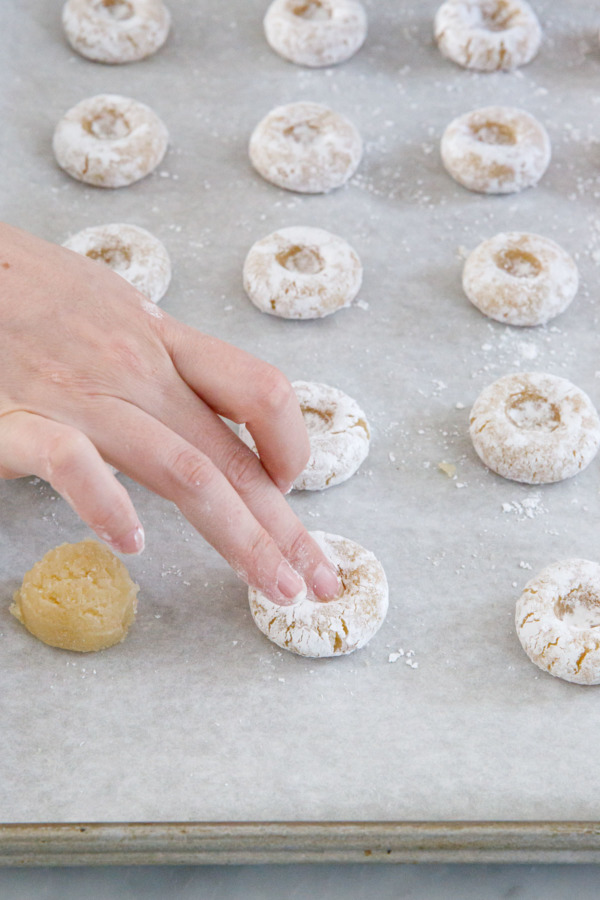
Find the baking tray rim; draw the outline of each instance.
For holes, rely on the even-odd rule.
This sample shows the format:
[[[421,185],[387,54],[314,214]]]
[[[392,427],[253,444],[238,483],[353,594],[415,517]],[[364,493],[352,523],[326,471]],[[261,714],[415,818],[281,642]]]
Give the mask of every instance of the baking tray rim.
[[[600,863],[600,821],[339,821],[157,822],[0,824],[0,866],[194,865],[320,863]]]

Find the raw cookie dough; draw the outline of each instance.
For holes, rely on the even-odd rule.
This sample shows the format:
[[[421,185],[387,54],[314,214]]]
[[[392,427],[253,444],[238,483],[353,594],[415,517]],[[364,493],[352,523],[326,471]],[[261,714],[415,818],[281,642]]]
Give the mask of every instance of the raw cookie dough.
[[[249,602],[252,615],[257,626],[275,644],[296,654],[307,657],[329,657],[347,654],[366,645],[383,623],[388,609],[388,586],[383,568],[373,554],[354,542],[336,535],[316,531],[310,533],[337,568],[343,585],[343,592],[339,598],[325,603],[313,601],[306,597],[290,606],[277,606],[254,588],[249,588]]]
[[[354,474],[368,455],[370,442],[370,431],[364,412],[353,399],[339,389],[325,384],[295,380],[292,385],[299,401],[309,435],[311,455],[306,467],[293,483],[294,490],[320,490],[342,483]],[[247,428],[243,424],[239,431],[240,438],[256,452],[256,446]]]
[[[437,45],[444,56],[461,66],[482,71],[511,70],[530,62],[538,52],[542,34],[538,19],[530,5],[524,0],[447,0],[439,8],[434,21],[434,34]]]
[[[471,410],[470,421],[470,435],[477,454],[488,467],[503,477],[525,483],[534,484],[557,482],[573,476],[585,468],[595,456],[600,445],[600,421],[591,400],[585,393],[566,379],[544,373],[534,372],[513,374],[502,377],[482,391]]]
[[[102,94],[85,99],[70,109],[57,124],[53,140],[54,153],[59,166],[76,179],[95,186],[110,188],[126,186],[148,175],[159,165],[167,149],[168,133],[162,121],[150,107],[122,95]]]
[[[264,179],[284,189],[304,193],[325,193],[341,186],[355,173],[362,156],[362,140],[356,128],[350,121],[321,104],[310,102],[296,102],[273,109],[255,128],[250,139],[249,152],[251,163]]]
[[[163,244],[149,232],[142,228],[129,224],[116,223],[86,228],[72,236],[63,244],[66,248],[92,259],[106,264],[113,270],[156,304],[165,294],[171,279],[171,266],[169,256]]]
[[[577,266],[569,254],[552,240],[533,233],[509,232],[499,234],[483,242],[474,249],[466,261],[463,272],[463,288],[469,300],[486,315],[498,321],[517,326],[533,326],[545,323],[568,307],[577,291],[579,279]]]
[[[164,44],[170,28],[170,13],[161,0],[67,0],[62,10],[62,22],[68,41],[75,50],[83,56],[97,62],[116,64],[140,60],[152,54]]]
[[[516,192],[536,184],[547,169],[551,155],[550,141],[547,132],[538,120],[523,110],[511,107],[491,106],[469,112],[453,120],[447,127],[441,140],[441,153],[443,164],[450,175],[459,183],[468,189],[477,192],[500,194]]]
[[[583,559],[568,559],[551,564],[528,582],[516,605],[515,623],[520,642],[532,662],[552,675],[577,684],[600,684],[600,564]]]
[[[124,564],[104,545],[94,540],[85,540],[75,544],[63,544],[49,551],[24,577],[21,588],[16,592],[10,611],[31,633],[45,643],[59,648],[83,652],[105,649],[123,640],[135,616],[139,586],[131,580]]]
[[[243,270],[244,287],[251,301],[263,312],[290,319],[308,319],[326,316],[351,303],[358,293],[362,282],[362,265],[355,251],[345,240],[322,229],[309,227],[291,227],[280,229],[255,243],[248,253]]]
[[[268,8],[264,21],[265,35],[270,46],[281,56],[294,63],[311,67],[329,66],[343,62],[352,56],[364,42],[367,31],[367,18],[363,5],[357,0],[274,0]]]

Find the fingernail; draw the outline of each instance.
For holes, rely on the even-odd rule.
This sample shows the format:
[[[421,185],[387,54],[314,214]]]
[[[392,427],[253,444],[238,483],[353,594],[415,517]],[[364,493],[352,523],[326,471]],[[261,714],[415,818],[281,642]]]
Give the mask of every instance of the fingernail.
[[[134,531],[134,542],[136,550],[134,551],[138,554],[141,554],[145,547],[145,533],[143,528],[140,524]]]
[[[307,596],[307,591],[305,583],[295,570],[291,567],[287,561],[283,560],[280,564],[277,571],[277,588],[286,605],[297,602]]]
[[[342,589],[342,585],[336,570],[332,565],[324,563],[320,563],[315,570],[313,577],[313,592],[319,600],[326,601],[336,599],[340,594]]]
[[[111,546],[119,552],[133,555],[137,554],[141,554],[145,546],[145,535],[142,525],[138,526],[117,542],[111,542]]]
[[[293,482],[278,482],[277,485],[282,494],[285,495],[289,494],[293,488]]]

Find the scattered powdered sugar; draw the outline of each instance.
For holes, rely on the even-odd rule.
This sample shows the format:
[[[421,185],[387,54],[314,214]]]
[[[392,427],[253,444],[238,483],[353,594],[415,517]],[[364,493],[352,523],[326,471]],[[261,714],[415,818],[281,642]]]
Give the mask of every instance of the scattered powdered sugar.
[[[600,218],[595,216],[590,216],[588,219],[588,245],[587,250],[592,260],[596,265],[600,265]]]
[[[473,356],[479,356],[479,351],[483,350],[485,354],[484,361],[472,374],[472,378],[478,378],[484,373],[505,372],[511,369],[517,370],[531,367],[534,360],[536,369],[545,369],[570,368],[573,359],[576,355],[576,350],[566,342],[563,330],[555,325],[542,326],[527,339],[523,338],[520,329],[499,327],[494,323],[488,323],[489,338],[479,347],[473,349]]]
[[[397,652],[393,652],[388,655],[388,663],[396,663],[399,659],[403,659],[403,662],[408,666],[414,669],[419,667],[418,661],[414,659],[415,651],[411,650],[406,651],[402,648],[398,648]]]
[[[540,494],[534,494],[519,501],[504,502],[501,510],[505,513],[510,513],[515,514],[518,519],[531,519],[547,513],[548,509],[543,505]]]
[[[536,358],[538,354],[538,347],[532,342],[522,341],[517,344],[520,353],[523,358],[531,360]]]

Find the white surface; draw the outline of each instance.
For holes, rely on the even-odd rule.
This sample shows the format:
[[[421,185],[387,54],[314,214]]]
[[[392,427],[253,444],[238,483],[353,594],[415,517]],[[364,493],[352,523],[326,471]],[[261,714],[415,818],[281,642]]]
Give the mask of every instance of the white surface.
[[[371,2],[369,39],[354,59],[332,71],[303,70],[283,61],[263,42],[260,0],[195,4],[172,0],[173,32],[160,54],[132,67],[101,67],[73,55],[60,30],[59,4],[11,0],[0,8],[0,24],[12,57],[2,84],[11,113],[0,135],[4,171],[1,216],[56,242],[98,221],[129,221],[145,227],[166,243],[175,274],[162,308],[278,364],[291,379],[319,380],[345,389],[364,409],[374,432],[370,461],[347,483],[318,495],[290,498],[306,525],[354,538],[382,560],[392,589],[389,619],[367,649],[350,657],[313,664],[276,650],[252,625],[243,585],[168,504],[128,484],[147,531],[147,552],[129,566],[142,587],[138,620],[125,644],[92,658],[63,654],[38,644],[8,615],[9,600],[25,569],[51,545],[87,534],[63,501],[31,479],[0,485],[2,558],[0,628],[2,752],[0,819],[6,822],[273,819],[598,819],[598,754],[597,692],[546,677],[527,660],[514,633],[514,602],[531,574],[558,557],[598,557],[600,465],[563,484],[531,489],[491,476],[476,457],[468,436],[468,408],[485,384],[514,369],[545,369],[574,381],[599,404],[596,289],[600,251],[598,131],[600,60],[596,13],[587,2],[535,4],[547,36],[536,62],[514,74],[472,74],[442,59],[430,36],[436,3]],[[322,226],[349,239],[366,266],[360,304],[319,322],[290,323],[260,314],[244,296],[240,271],[249,246],[266,232],[293,224]],[[570,310],[549,327],[524,331],[489,322],[463,296],[459,281],[465,252],[499,230],[546,233],[578,258],[583,284]],[[119,192],[89,188],[68,178],[53,162],[50,145],[54,123],[74,102],[99,92],[124,92],[152,105],[167,123],[173,143],[157,174]],[[258,178],[248,162],[247,141],[254,125],[273,107],[299,98],[326,103],[355,121],[366,141],[365,159],[349,186],[324,198],[282,192]],[[477,196],[454,184],[440,165],[439,138],[450,119],[473,107],[516,101],[545,123],[553,140],[554,160],[540,185],[515,197]],[[419,668],[387,660],[402,647]],[[454,480],[436,468],[442,460],[457,465]]]
[[[599,869],[594,866],[483,866],[475,865],[389,866],[348,865],[329,866],[190,867],[82,869],[0,870],[0,894],[4,900],[78,900],[84,896],[94,900],[160,900],[168,895],[183,900],[298,900],[312,896],[335,900],[363,900],[367,895],[382,900],[500,900],[505,897],[523,900],[563,900],[568,896],[576,896],[580,900],[597,900]]]

